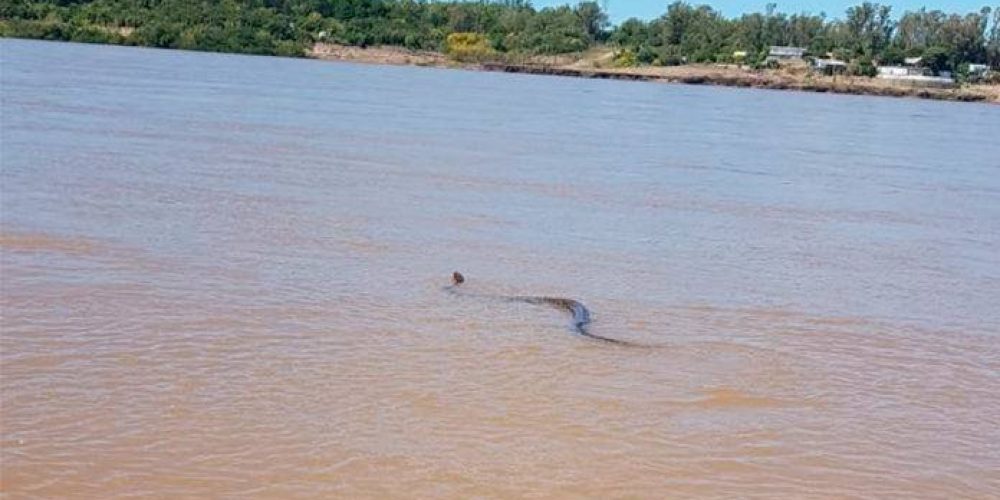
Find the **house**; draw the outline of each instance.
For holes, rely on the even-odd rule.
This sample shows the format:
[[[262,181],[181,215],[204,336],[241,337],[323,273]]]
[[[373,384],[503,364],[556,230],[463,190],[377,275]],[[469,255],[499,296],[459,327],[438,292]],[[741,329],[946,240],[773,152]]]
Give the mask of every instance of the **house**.
[[[951,87],[956,83],[950,71],[942,71],[936,74],[929,68],[921,66],[922,61],[922,57],[906,57],[902,66],[879,66],[877,69],[878,73],[877,78],[915,86]]]
[[[823,74],[832,75],[846,72],[847,68],[847,63],[841,60],[830,58],[817,58],[812,61],[812,66],[813,70]]]
[[[943,72],[936,77],[929,68],[924,68],[908,66],[878,66],[878,71],[877,78],[915,86],[949,87],[954,85],[955,81],[951,76],[950,72]]]
[[[881,66],[877,68],[879,78],[893,79],[897,79],[905,77],[909,77],[926,76],[931,77],[935,74],[928,68],[920,66],[923,57],[906,57],[904,61],[903,65]]]
[[[771,46],[766,61],[779,61],[777,62],[802,59],[807,49],[799,47],[781,46]]]
[[[905,66],[878,66],[878,76],[890,78],[912,76],[933,76],[933,72],[928,68],[919,67],[911,65]]]
[[[982,76],[986,74],[989,70],[989,66],[985,64],[968,64],[968,71],[969,75],[976,76]]]

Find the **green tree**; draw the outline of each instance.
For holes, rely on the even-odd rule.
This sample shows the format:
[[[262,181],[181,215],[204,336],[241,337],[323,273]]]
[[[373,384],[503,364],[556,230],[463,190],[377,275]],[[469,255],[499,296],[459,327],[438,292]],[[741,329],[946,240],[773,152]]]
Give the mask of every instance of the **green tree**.
[[[1000,71],[1000,5],[992,10],[993,15],[992,19],[990,32],[987,40],[986,55],[987,63],[995,70]]]
[[[606,39],[607,34],[606,30],[609,24],[607,15],[602,11],[598,3],[594,1],[580,2],[575,9],[577,15],[588,38],[592,42],[601,41]]]
[[[865,2],[860,5],[848,8],[844,25],[853,40],[854,49],[856,54],[871,57],[880,54],[890,41],[894,26],[890,16],[891,7],[869,2]]]
[[[952,69],[950,58],[947,48],[940,46],[932,46],[924,50],[921,63],[928,68],[936,72],[948,70]]]

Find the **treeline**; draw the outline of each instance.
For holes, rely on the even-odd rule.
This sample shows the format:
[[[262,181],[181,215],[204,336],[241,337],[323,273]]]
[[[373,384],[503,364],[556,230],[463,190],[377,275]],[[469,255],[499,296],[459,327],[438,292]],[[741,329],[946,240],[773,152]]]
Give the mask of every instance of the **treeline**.
[[[848,9],[843,18],[829,18],[824,15],[778,13],[772,3],[765,11],[728,19],[712,8],[679,2],[671,4],[664,15],[651,21],[632,19],[612,28],[597,2],[582,2],[572,6],[536,9],[526,0],[443,2],[415,0],[165,0],[5,0],[0,3],[0,35],[5,36],[216,51],[301,56],[317,41],[353,45],[396,45],[414,49],[446,51],[450,34],[473,34],[450,37],[497,56],[576,53],[604,42],[616,48],[626,63],[665,65],[702,62],[732,62],[736,52],[752,64],[763,60],[770,45],[804,46],[812,55],[833,57],[865,64],[893,64],[912,56],[921,56],[935,69],[958,69],[969,63],[985,63],[1000,69],[1000,8],[964,14],[919,10],[894,18],[889,7],[867,2]]]
[[[842,19],[829,19],[824,15],[777,13],[773,3],[762,13],[746,14],[734,19],[727,19],[709,6],[695,6],[678,2],[669,6],[666,15],[648,22],[632,18],[618,26],[610,36],[612,42],[632,53],[639,63],[668,65],[686,62],[732,62],[735,53],[744,52],[748,64],[764,60],[771,45],[804,47],[812,56],[825,57],[829,54],[838,59],[870,66],[874,63],[889,65],[902,63],[906,57],[923,57],[925,63],[935,70],[957,70],[968,63],[986,63],[1000,68],[1000,6],[995,10],[985,7],[978,12],[961,14],[922,10],[906,12],[897,20],[892,19],[890,6],[866,2],[848,9]]]
[[[443,50],[448,34],[468,32],[485,35],[495,53],[556,54],[583,51],[607,36],[607,19],[596,2],[537,10],[526,0],[467,2],[430,2],[410,0],[157,0],[44,0],[40,1],[6,0],[0,3],[0,36],[110,43],[227,52],[285,55],[301,55],[317,41],[360,46],[379,45],[397,45],[412,49]]]

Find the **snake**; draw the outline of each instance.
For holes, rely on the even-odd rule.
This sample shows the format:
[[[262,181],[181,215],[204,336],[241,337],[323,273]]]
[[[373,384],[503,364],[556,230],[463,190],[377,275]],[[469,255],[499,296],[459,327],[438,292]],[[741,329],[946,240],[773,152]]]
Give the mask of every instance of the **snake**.
[[[444,288],[449,292],[457,294],[480,297],[539,305],[546,305],[571,313],[571,331],[579,336],[596,341],[625,346],[638,345],[624,340],[607,337],[592,333],[589,329],[591,322],[591,314],[588,308],[581,302],[573,299],[547,296],[496,295],[473,294],[465,292],[460,289],[466,280],[463,274],[457,271],[452,273],[452,284]]]

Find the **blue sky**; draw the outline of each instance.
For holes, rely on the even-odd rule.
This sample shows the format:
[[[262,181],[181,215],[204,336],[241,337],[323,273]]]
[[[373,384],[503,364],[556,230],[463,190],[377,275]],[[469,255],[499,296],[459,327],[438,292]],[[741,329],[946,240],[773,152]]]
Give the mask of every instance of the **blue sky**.
[[[666,6],[674,0],[608,0],[610,17],[613,22],[618,23],[630,17],[636,17],[647,20],[657,17],[666,11]],[[985,5],[997,5],[999,0],[949,0],[930,3],[917,0],[902,0],[877,2],[892,6],[893,13],[897,16],[908,10],[915,10],[925,6],[930,10],[938,9],[947,12],[968,12],[977,11]],[[825,12],[828,17],[842,18],[846,9],[863,1],[817,0],[818,1],[788,2],[776,1],[778,11],[790,13],[807,12],[815,14]],[[687,0],[693,4],[707,4],[720,11],[727,17],[735,17],[746,12],[763,12],[768,1],[764,0],[758,3],[742,2],[731,0],[719,0],[707,1]],[[533,0],[532,4],[537,8],[548,6],[568,4],[576,4],[578,0]]]

